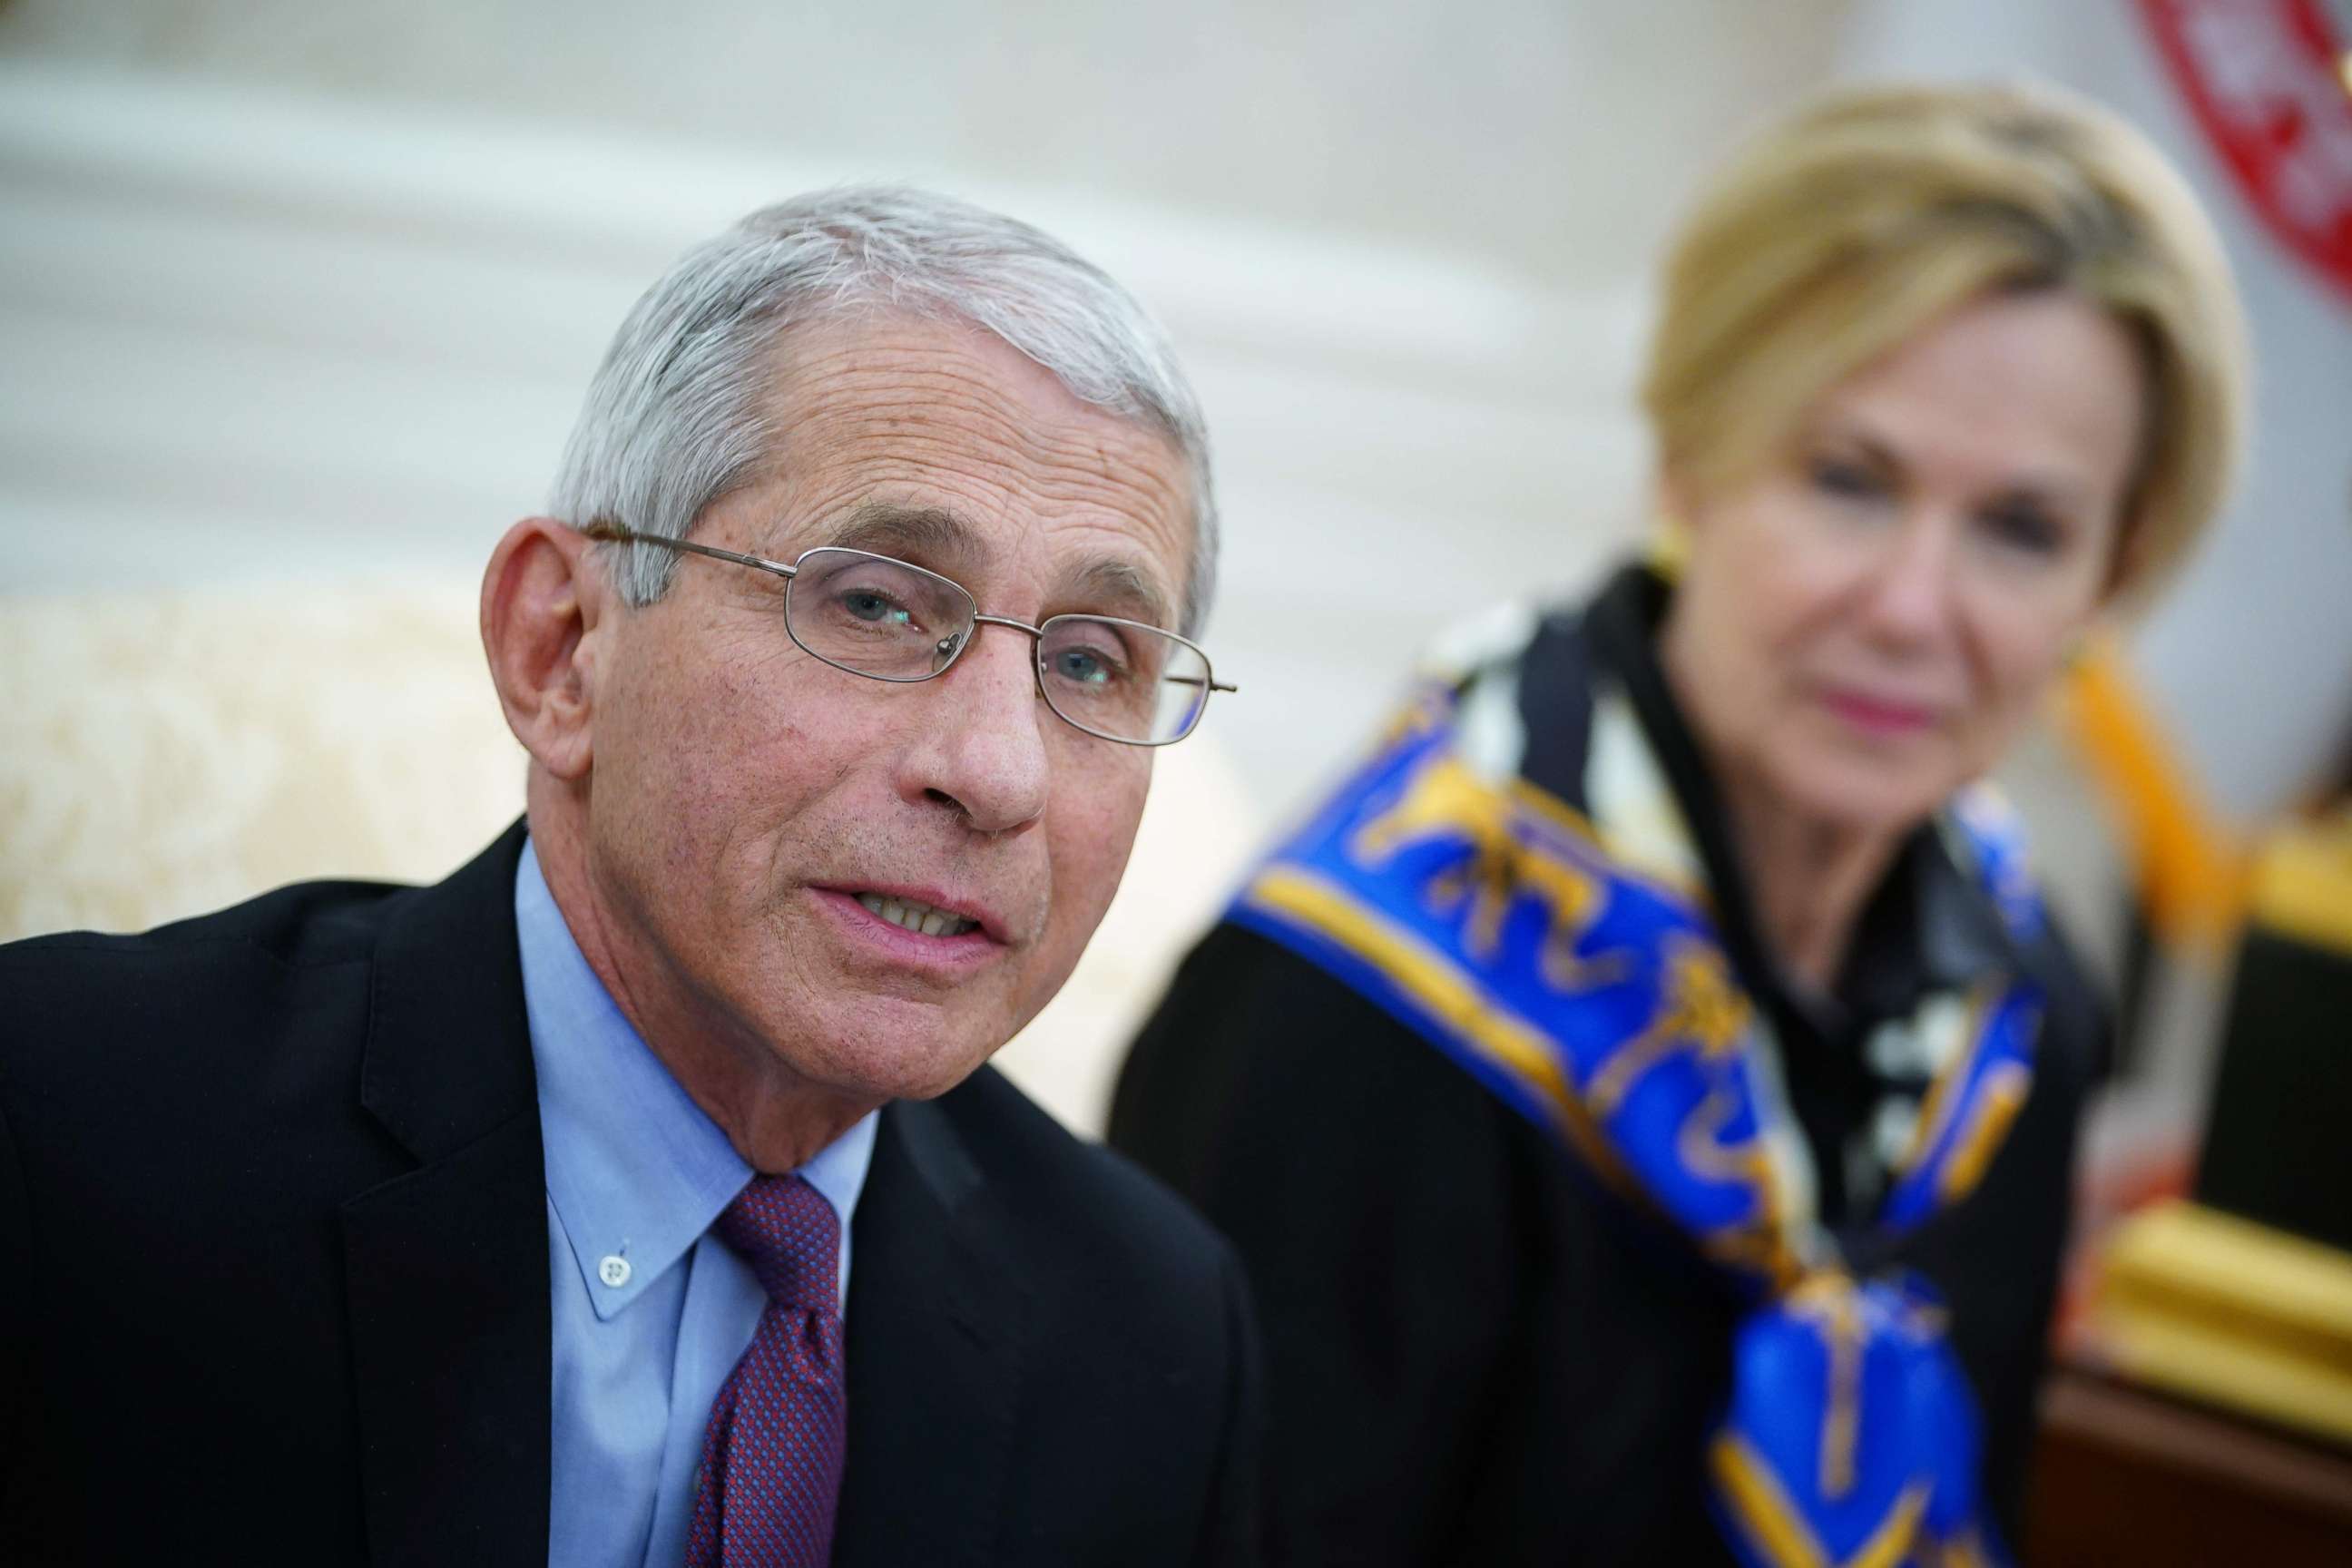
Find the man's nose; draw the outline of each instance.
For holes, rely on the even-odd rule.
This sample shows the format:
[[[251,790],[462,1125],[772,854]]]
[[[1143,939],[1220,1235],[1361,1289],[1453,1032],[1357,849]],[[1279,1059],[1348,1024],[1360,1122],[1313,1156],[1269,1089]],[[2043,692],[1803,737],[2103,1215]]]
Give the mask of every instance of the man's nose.
[[[1045,726],[1057,723],[1039,699],[1034,641],[1015,630],[982,626],[949,671],[927,684],[932,709],[928,737],[910,752],[908,793],[955,807],[977,831],[999,834],[1023,827],[1043,816],[1048,798],[1050,769]]]

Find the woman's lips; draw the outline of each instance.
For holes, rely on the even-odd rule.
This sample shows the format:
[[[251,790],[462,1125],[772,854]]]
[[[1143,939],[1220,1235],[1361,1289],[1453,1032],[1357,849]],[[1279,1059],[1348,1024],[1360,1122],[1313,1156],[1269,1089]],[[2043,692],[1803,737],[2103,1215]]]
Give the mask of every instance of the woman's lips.
[[[1854,729],[1870,735],[1893,737],[1917,733],[1936,723],[1938,710],[1927,705],[1834,687],[1822,691],[1821,701],[1837,717]]]

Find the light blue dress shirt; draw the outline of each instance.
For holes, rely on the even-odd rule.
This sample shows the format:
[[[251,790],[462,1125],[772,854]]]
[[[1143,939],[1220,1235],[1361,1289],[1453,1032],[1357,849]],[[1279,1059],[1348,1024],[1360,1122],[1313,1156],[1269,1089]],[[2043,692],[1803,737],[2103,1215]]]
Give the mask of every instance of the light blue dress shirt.
[[[746,1263],[707,1230],[754,1173],[644,1043],[580,952],[528,842],[517,875],[514,902],[545,1152],[553,1360],[550,1564],[673,1568],[682,1561],[706,1423],[714,1396],[753,1335],[767,1298]],[[833,1205],[841,1221],[839,1285],[845,1301],[850,1265],[850,1221],[870,1164],[878,1112],[866,1116],[799,1171]]]

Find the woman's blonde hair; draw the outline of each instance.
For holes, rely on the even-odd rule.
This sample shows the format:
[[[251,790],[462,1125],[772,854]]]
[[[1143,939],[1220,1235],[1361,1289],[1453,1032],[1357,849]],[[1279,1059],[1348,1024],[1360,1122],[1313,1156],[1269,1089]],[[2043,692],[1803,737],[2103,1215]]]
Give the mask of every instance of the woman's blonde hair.
[[[1895,87],[1843,92],[1819,101],[1746,148],[1705,193],[1671,252],[1643,396],[1664,470],[1686,494],[1719,494],[1759,475],[1793,438],[1797,423],[1829,388],[1966,300],[1991,291],[2066,289],[2106,309],[2136,335],[2147,365],[2147,418],[2112,585],[2137,595],[2177,566],[2225,497],[2241,444],[2246,374],[2237,294],[2216,236],[2182,179],[2139,133],[2110,113],[2042,88]]]

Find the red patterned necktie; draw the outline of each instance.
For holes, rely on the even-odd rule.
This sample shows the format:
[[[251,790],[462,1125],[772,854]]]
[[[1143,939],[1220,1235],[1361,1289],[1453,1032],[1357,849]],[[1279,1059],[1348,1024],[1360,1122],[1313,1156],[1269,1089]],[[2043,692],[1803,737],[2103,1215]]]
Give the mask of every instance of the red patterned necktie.
[[[689,1568],[820,1568],[829,1561],[845,1453],[845,1384],[837,1277],[839,1223],[830,1202],[799,1176],[755,1176],[715,1222],[714,1233],[749,1262],[769,1299],[750,1345],[719,1392],[707,1427],[686,1561]]]

